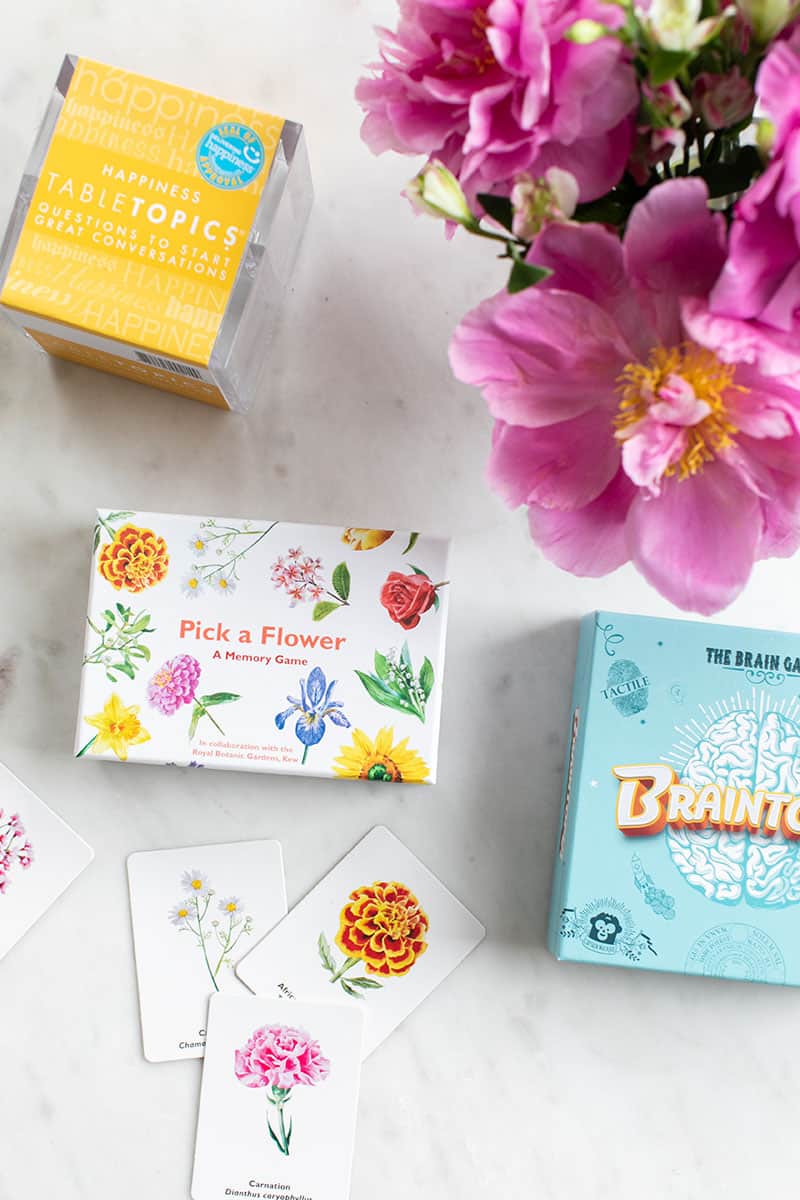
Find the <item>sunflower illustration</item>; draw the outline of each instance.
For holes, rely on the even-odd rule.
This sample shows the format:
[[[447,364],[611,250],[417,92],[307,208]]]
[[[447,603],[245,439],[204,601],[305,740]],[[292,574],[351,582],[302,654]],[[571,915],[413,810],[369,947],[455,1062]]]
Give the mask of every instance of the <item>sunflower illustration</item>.
[[[334,763],[334,770],[337,776],[345,778],[356,778],[388,782],[420,783],[425,781],[429,773],[429,767],[416,751],[408,747],[408,737],[394,745],[394,727],[384,727],[379,730],[373,741],[363,730],[355,729],[352,734],[352,743],[341,746],[339,756]]]

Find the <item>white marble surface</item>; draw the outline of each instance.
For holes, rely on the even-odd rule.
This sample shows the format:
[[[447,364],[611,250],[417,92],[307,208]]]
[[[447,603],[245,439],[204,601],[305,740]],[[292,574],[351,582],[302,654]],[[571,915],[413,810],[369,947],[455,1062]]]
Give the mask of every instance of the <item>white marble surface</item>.
[[[458,314],[500,283],[499,268],[479,245],[447,244],[433,222],[414,220],[397,194],[412,165],[398,159],[374,160],[360,142],[352,90],[361,64],[373,54],[372,24],[393,18],[390,0],[136,0],[32,0],[4,6],[4,64],[0,78],[0,210],[7,211],[60,58],[69,49],[295,116],[306,123],[318,198],[275,348],[271,384],[258,410],[244,420],[77,367],[52,363],[5,326],[0,333],[0,757],[94,844],[97,861],[0,966],[0,1200],[184,1199],[188,1192],[200,1064],[150,1066],[141,1057],[123,858],[134,849],[274,835],[284,844],[290,904],[296,901],[375,821],[387,822],[474,910],[490,929],[487,941],[365,1065],[352,1199],[579,1197],[621,1200],[763,1196],[795,1186],[800,1060],[794,1051],[799,998],[793,991],[555,964],[543,946],[577,616],[594,606],[668,614],[669,609],[628,569],[603,582],[575,581],[545,564],[528,542],[523,517],[505,511],[481,480],[490,427],[479,396],[452,381],[444,352]],[[87,533],[97,504],[171,511],[239,513],[450,532],[456,537],[439,783],[430,790],[88,763],[70,758],[85,607]],[[797,628],[798,563],[764,564],[728,617],[738,622]]]

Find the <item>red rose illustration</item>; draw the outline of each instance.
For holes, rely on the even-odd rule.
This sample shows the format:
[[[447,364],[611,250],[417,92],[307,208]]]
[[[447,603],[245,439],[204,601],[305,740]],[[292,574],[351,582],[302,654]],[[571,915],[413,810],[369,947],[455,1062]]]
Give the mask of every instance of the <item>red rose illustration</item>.
[[[417,626],[421,615],[426,612],[434,605],[436,597],[436,588],[427,576],[419,573],[404,575],[398,572],[391,572],[381,590],[380,599],[381,603],[386,609],[391,619],[407,630]]]

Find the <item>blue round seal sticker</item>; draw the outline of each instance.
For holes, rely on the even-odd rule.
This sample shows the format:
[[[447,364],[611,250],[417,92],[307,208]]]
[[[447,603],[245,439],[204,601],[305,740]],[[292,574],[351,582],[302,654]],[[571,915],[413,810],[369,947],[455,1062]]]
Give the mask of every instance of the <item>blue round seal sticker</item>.
[[[225,190],[235,190],[246,186],[254,180],[264,166],[265,154],[263,143],[257,133],[247,125],[232,120],[214,126],[205,133],[199,142],[196,154],[196,163],[202,177],[213,186]]]

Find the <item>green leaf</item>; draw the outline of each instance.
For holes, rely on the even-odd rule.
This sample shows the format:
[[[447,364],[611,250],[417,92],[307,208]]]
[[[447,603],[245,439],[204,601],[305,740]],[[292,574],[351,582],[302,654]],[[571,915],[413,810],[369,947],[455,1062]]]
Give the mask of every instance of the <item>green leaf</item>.
[[[127,661],[124,662],[114,663],[112,669],[123,673],[131,679],[135,679],[135,670],[131,663]]]
[[[410,532],[408,543],[402,552],[403,556],[411,551],[419,538],[419,532]]]
[[[550,269],[537,266],[518,259],[513,264],[507,285],[507,291],[511,294],[515,294],[525,290],[529,287],[535,285],[553,273]]]
[[[136,634],[144,632],[147,628],[150,619],[149,614],[147,614],[138,619],[129,629],[129,634]]]
[[[344,991],[349,995],[355,998],[363,998],[358,991],[351,987],[347,981],[343,978],[339,981]]]
[[[434,670],[429,659],[425,657],[419,676],[419,683],[427,701],[434,685]]]
[[[149,648],[145,645],[139,645],[138,648],[144,660],[149,662],[151,659],[151,652]]]
[[[333,974],[336,969],[331,949],[323,931],[319,936],[318,941],[318,952],[321,961],[326,970]]]
[[[199,703],[205,707],[208,707],[238,700],[242,697],[238,694],[227,692],[219,692],[208,695],[199,697]]]
[[[340,596],[343,601],[347,601],[349,597],[351,584],[351,578],[349,570],[345,562],[341,562],[335,568],[332,576],[333,590]]]
[[[383,986],[380,982],[364,977],[349,977],[348,982],[353,986],[366,989],[379,989]]]
[[[513,224],[513,208],[509,198],[486,193],[478,193],[477,199],[487,215],[507,230],[511,231]]]
[[[404,664],[413,674],[413,669],[407,640],[404,642],[401,649],[400,660],[402,664]]]
[[[420,568],[411,564],[409,564],[413,573],[424,576],[426,578],[430,578],[427,573]]]
[[[672,51],[658,48],[649,59],[649,74],[651,85],[659,86],[672,80],[692,59],[694,55],[694,51]]]
[[[623,223],[628,213],[628,207],[619,200],[610,195],[597,200],[578,205],[572,218],[583,223],[595,222],[617,226]]]
[[[437,591],[434,596],[433,606],[435,611],[439,611],[438,610],[440,606],[440,601],[439,596]]]
[[[374,657],[375,672],[378,678],[383,681],[387,679],[389,674],[389,665],[386,656],[376,650]]]
[[[734,161],[714,163],[694,171],[693,175],[702,177],[707,183],[709,194],[712,198],[730,196],[745,190],[750,184],[753,178],[761,169],[762,163],[758,152],[754,146],[743,146]]]
[[[315,604],[312,614],[312,621],[320,621],[342,606],[338,603],[333,601],[321,601]]]
[[[377,703],[401,712],[407,713],[411,711],[408,703],[404,701],[400,694],[390,689],[378,679],[359,670],[354,670],[370,697]]]
[[[116,620],[114,612],[109,609],[105,609],[102,614],[105,619],[107,623],[106,628],[109,628]]]
[[[94,744],[96,740],[98,735],[96,734],[76,753],[75,757],[80,757],[84,755]]]
[[[116,608],[118,612],[121,616],[125,617],[127,611],[123,605],[119,602],[116,603]]]
[[[199,721],[203,714],[203,710],[199,705],[195,704],[192,713],[188,736],[190,740],[195,736]]]
[[[117,680],[116,676],[111,672],[108,668],[106,671],[106,677],[112,684],[116,684]]]
[[[92,554],[96,553],[97,550],[100,543],[102,528],[99,523],[95,525],[94,533]]]

